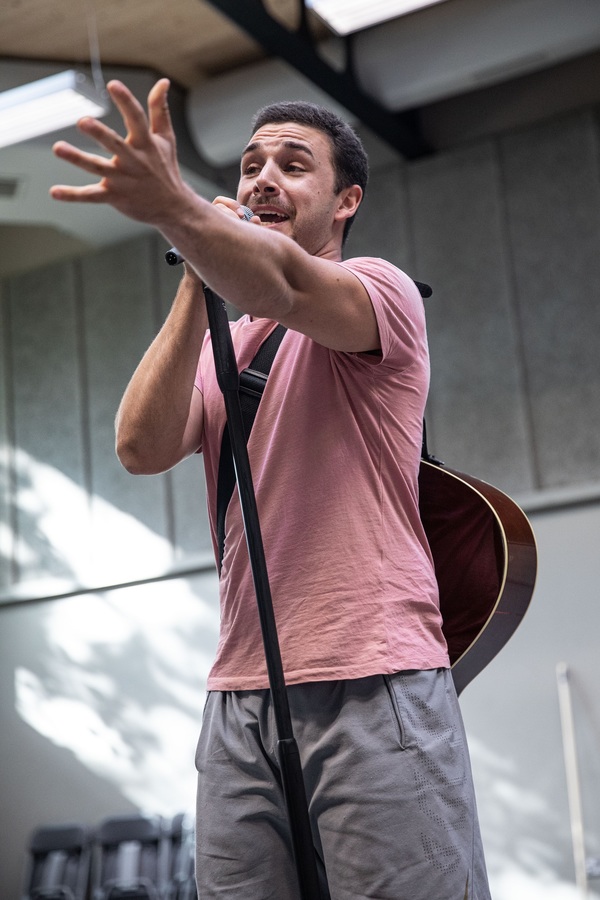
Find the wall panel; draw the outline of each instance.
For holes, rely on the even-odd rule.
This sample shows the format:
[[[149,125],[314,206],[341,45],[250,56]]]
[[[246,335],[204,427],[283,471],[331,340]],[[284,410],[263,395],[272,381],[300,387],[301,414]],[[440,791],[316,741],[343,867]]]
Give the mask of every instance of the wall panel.
[[[371,169],[369,182],[363,203],[350,233],[345,251],[346,256],[369,256],[380,257],[388,260],[419,280],[426,280],[424,273],[415,273],[412,249],[411,232],[407,188],[407,166],[399,161],[395,161]]]
[[[84,350],[87,367],[88,416],[95,572],[104,579],[138,578],[168,566],[172,559],[168,493],[165,476],[133,477],[122,468],[114,451],[114,419],[123,392],[135,368],[158,329],[158,304],[155,261],[150,251],[151,243],[148,238],[140,238],[86,257],[82,261],[82,288],[84,299]]]
[[[0,281],[0,590],[6,587],[13,579],[12,563],[14,554],[14,538],[11,513],[10,441],[8,411],[8,383],[10,371],[8,360],[9,341],[8,337],[8,312],[6,306],[7,287]]]
[[[172,537],[174,545],[175,559],[182,560],[189,556],[212,556],[212,551],[206,507],[206,494],[202,457],[197,455],[182,463],[170,472],[168,477],[172,500]],[[155,238],[153,254],[158,263],[157,283],[159,292],[161,323],[167,317],[180,280],[183,274],[183,267],[170,267],[164,263],[164,252],[169,247],[159,238]]]
[[[510,492],[533,487],[533,473],[529,450],[527,419],[517,332],[511,305],[512,298],[504,242],[496,157],[492,143],[485,143],[461,151],[428,159],[413,165],[410,172],[410,195],[417,269],[434,288],[434,296],[426,302],[432,365],[432,385],[428,413],[429,449],[454,467],[483,478]]]
[[[600,365],[596,338],[600,332],[600,181],[598,171],[598,141],[595,118],[587,111],[506,137],[502,141],[502,167],[512,253],[518,291],[518,301],[537,457],[539,461],[542,488],[594,480],[600,478]]]
[[[78,566],[84,567],[89,545],[89,516],[86,491],[86,470],[85,447],[82,438],[82,375],[78,345],[78,314],[74,270],[70,263],[61,263],[14,278],[8,283],[8,300],[10,308],[10,357],[14,447],[13,452],[18,575],[21,581],[50,575],[71,578]]]

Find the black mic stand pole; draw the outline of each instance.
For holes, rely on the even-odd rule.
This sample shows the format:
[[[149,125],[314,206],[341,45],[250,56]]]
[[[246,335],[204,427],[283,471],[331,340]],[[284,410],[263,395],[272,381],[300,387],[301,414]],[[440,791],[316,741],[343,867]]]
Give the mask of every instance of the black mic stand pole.
[[[226,308],[223,300],[208,288],[204,287],[210,332],[218,384],[223,394],[249,557],[256,595],[278,738],[278,753],[296,866],[302,900],[319,900],[320,896],[315,854],[299,753],[293,732],[260,527],[239,397],[239,376]]]

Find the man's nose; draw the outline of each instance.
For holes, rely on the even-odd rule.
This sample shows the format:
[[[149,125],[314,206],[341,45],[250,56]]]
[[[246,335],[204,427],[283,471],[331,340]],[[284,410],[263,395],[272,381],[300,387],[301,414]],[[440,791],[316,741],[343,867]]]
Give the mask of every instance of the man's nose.
[[[277,194],[279,191],[279,187],[276,178],[275,168],[272,164],[266,163],[261,169],[255,180],[254,191],[256,193],[269,194]]]

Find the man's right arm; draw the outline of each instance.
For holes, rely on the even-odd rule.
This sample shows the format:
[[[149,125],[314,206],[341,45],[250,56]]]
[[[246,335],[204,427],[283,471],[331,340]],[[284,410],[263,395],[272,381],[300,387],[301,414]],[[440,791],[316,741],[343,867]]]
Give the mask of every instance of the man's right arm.
[[[186,269],[173,303],[171,311],[161,330],[142,359],[125,391],[116,417],[116,450],[118,458],[126,469],[133,474],[155,474],[166,471],[197,450],[200,446],[203,420],[203,396],[194,386],[200,351],[208,323],[201,281],[194,272]]]

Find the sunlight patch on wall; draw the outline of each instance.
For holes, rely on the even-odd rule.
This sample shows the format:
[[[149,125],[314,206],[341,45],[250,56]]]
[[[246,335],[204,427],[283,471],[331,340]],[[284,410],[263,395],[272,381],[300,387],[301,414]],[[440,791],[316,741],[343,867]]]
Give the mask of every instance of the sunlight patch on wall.
[[[507,867],[495,881],[493,887],[493,894],[494,900],[582,900],[582,893],[575,885],[553,881],[550,875],[544,877],[530,874],[510,868],[510,863],[507,863]],[[596,893],[587,892],[587,900],[595,900],[600,896]]]
[[[35,673],[20,667],[15,674],[15,685],[17,701],[17,710],[25,721],[38,732],[58,746],[69,748],[80,761],[84,762],[98,774],[103,775],[111,771],[116,775],[131,763],[131,751],[115,730],[108,727],[97,712],[77,699],[60,696],[53,696],[52,692]]]
[[[10,559],[12,554],[13,538],[13,534],[7,523],[3,522],[0,522],[0,562]],[[0,579],[0,583],[4,581],[4,577]]]
[[[218,628],[215,575],[196,578],[194,584],[181,580],[158,583],[58,601],[47,608],[43,629],[45,646],[36,663],[18,668],[15,681],[16,707],[21,718],[55,745],[70,750],[88,770],[114,784],[127,799],[146,812],[168,815],[193,809],[195,794],[194,752],[199,731],[207,673],[214,655]]]
[[[475,780],[478,806],[482,823],[482,834],[492,896],[497,900],[580,900],[580,893],[575,884],[566,882],[557,871],[556,847],[557,841],[553,834],[562,834],[566,825],[568,846],[568,823],[562,822],[557,809],[552,806],[552,798],[524,784],[519,765],[518,746],[512,758],[498,752],[470,735],[469,745]],[[589,894],[591,900],[599,895]]]
[[[172,562],[172,547],[167,539],[158,535],[132,515],[119,509],[95,494],[90,501],[84,489],[59,470],[18,449],[16,457],[18,536],[16,550],[22,580],[38,579],[42,571],[47,576],[70,578],[80,584],[106,584],[162,574]]]

